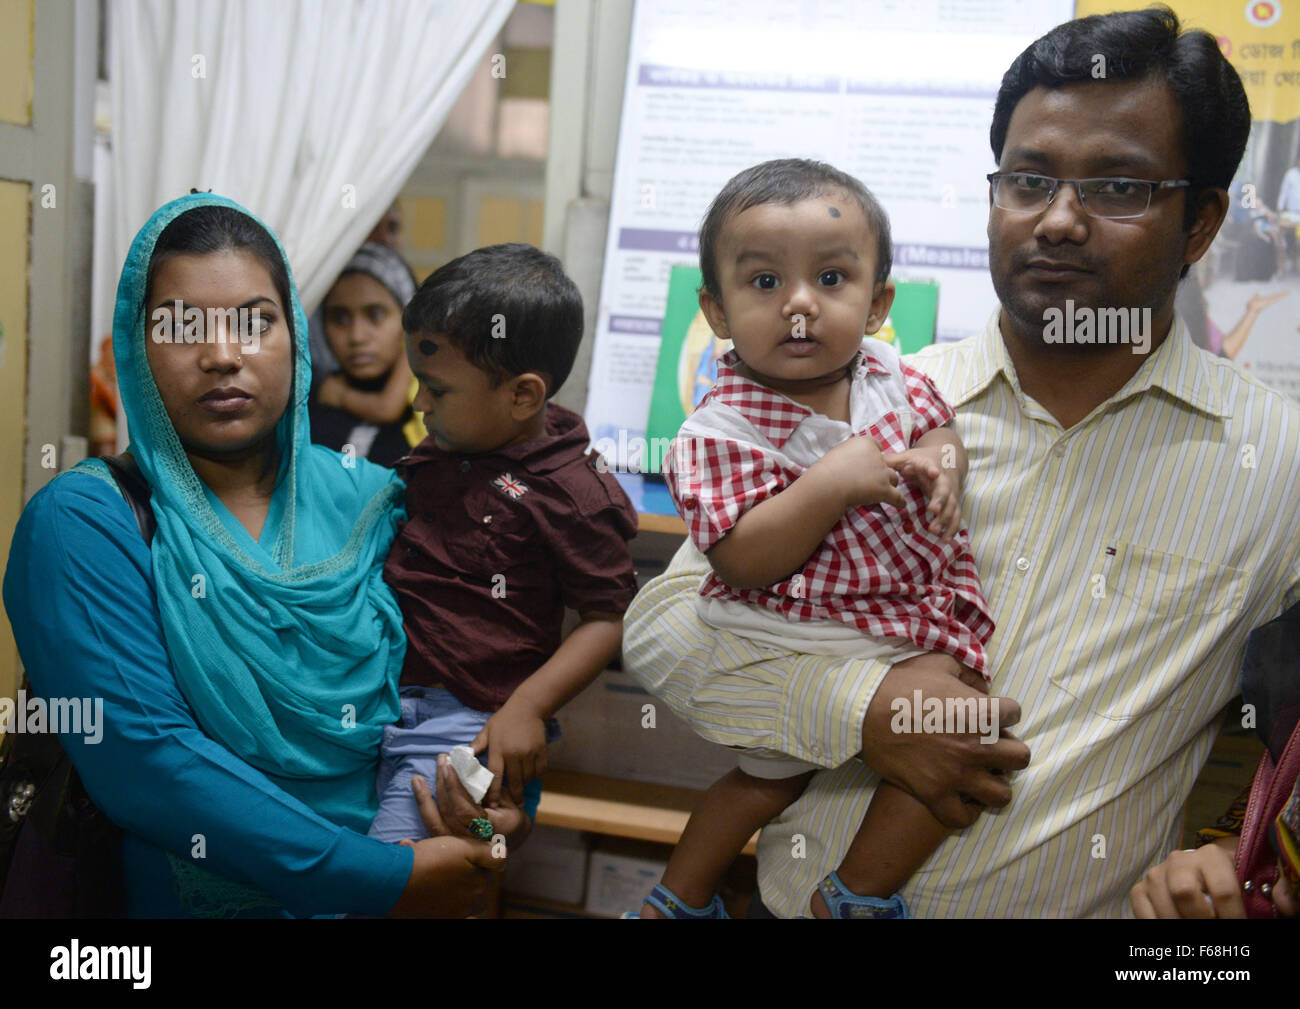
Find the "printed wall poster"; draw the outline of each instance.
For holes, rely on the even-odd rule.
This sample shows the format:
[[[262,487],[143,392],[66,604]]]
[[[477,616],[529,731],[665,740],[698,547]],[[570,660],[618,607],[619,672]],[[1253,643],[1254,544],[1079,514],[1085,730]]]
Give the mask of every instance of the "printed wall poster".
[[[1232,359],[1260,380],[1300,401],[1300,0],[1169,0],[1169,5],[1186,25],[1209,31],[1242,78],[1253,116],[1248,148],[1230,190],[1231,203],[1227,219],[1206,257],[1194,266],[1180,286],[1177,306],[1195,343],[1211,353]],[[1080,0],[1078,16],[1128,8],[1139,9],[1144,4]]]
[[[894,230],[896,279],[937,282],[937,339],[956,340],[982,329],[995,300],[987,268],[987,174],[994,166],[987,139],[993,103],[1003,71],[1027,44],[1074,13],[1071,0],[918,0],[904,4],[872,4],[867,18],[860,3],[838,0],[794,6],[780,0],[657,0],[637,3],[634,15],[586,418],[595,444],[617,468],[626,468],[632,452],[648,460],[645,444],[673,266],[698,267],[697,232],[706,207],[727,179],[748,166],[777,157],[807,157],[826,161],[860,178],[882,202]],[[627,488],[642,506],[638,481]]]

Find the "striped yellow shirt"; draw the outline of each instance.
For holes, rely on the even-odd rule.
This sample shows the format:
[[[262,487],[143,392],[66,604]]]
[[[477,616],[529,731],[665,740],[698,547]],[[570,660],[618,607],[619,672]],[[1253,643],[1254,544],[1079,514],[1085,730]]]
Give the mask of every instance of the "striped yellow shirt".
[[[1123,916],[1132,884],[1179,843],[1181,809],[1213,742],[1217,714],[1236,692],[1245,635],[1300,597],[1300,410],[1285,397],[1192,345],[1180,323],[1123,388],[1068,431],[1021,391],[993,314],[983,334],[960,343],[928,348],[910,362],[928,372],[957,411],[955,426],[971,458],[963,508],[996,629],[988,650],[995,692],[1016,698],[1024,709],[1017,733],[1033,751],[1032,765],[1016,777],[1012,804],[948,839],[902,891],[917,916]],[[762,833],[758,877],[764,902],[779,916],[804,915],[815,883],[839,863],[866,809],[875,777],[855,760],[817,775],[802,797]],[[687,670],[693,661],[727,661],[735,647],[713,649],[694,617],[692,596],[706,561],[688,545],[628,613],[625,652],[629,668],[652,690],[666,685],[676,696],[674,708],[691,717]],[[821,659],[834,688],[797,675],[780,697],[780,711],[764,711],[785,751],[827,765],[840,760],[884,668],[849,675]]]

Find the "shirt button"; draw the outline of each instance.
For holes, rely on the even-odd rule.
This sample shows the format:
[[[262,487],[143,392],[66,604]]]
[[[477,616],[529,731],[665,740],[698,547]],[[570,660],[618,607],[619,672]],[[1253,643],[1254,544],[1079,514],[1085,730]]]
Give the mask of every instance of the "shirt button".
[[[462,473],[466,473],[470,471],[471,467],[471,464],[469,460],[462,460],[460,463],[459,468]]]
[[[1016,560],[1015,565],[1018,570],[1023,573],[1028,571],[1030,567],[1030,562],[1028,558],[1025,557],[1021,557]]]
[[[408,546],[406,550],[406,557],[411,558],[417,556],[418,552],[416,548]]]
[[[1058,457],[1064,456],[1066,453],[1066,446],[1062,443],[1058,443],[1052,450],[1054,455]]]

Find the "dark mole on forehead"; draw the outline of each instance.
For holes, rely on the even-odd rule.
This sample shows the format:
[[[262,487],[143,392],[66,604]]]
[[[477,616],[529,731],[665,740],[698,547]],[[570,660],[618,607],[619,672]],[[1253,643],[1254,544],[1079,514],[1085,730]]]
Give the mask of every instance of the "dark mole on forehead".
[[[828,207],[830,216],[838,219],[841,215],[839,210],[833,206]]]
[[[436,344],[429,340],[425,339],[418,342],[418,348],[421,353],[426,356],[430,356],[434,354],[438,348]]]

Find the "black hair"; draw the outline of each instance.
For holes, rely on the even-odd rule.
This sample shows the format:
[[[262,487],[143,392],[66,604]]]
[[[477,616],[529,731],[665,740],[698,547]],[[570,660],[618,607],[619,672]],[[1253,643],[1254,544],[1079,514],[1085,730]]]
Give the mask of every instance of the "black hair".
[[[716,261],[716,246],[723,224],[732,215],[763,204],[791,204],[839,190],[857,201],[875,237],[877,245],[876,286],[887,282],[892,268],[892,243],[889,220],[881,205],[861,181],[825,163],[806,159],[777,159],[752,166],[731,178],[714,199],[705,216],[699,232],[699,252],[703,288],[717,298],[721,298]]]
[[[1088,16],[1059,25],[1026,48],[1005,72],[996,100],[989,138],[994,156],[1000,163],[1011,117],[1019,101],[1035,87],[1057,88],[1070,83],[1154,77],[1164,81],[1176,100],[1182,118],[1182,147],[1192,185],[1188,190],[1184,227],[1190,229],[1207,189],[1228,189],[1245,150],[1251,123],[1249,104],[1239,76],[1208,31],[1183,28],[1175,12],[1159,4],[1144,10]],[[1105,77],[1094,76],[1102,68]]]
[[[169,222],[157,239],[147,269],[144,298],[146,313],[157,272],[165,261],[173,256],[185,254],[204,255],[230,250],[243,250],[251,253],[264,263],[278,294],[292,341],[294,337],[294,307],[287,267],[275,240],[261,224],[248,215],[228,206],[206,205],[185,211]]]
[[[440,267],[423,282],[402,314],[403,327],[408,334],[441,334],[475,366],[499,381],[528,372],[538,372],[548,380],[547,398],[559,390],[570,373],[583,333],[583,305],[581,295],[556,258],[526,243],[508,243],[479,248]]]

